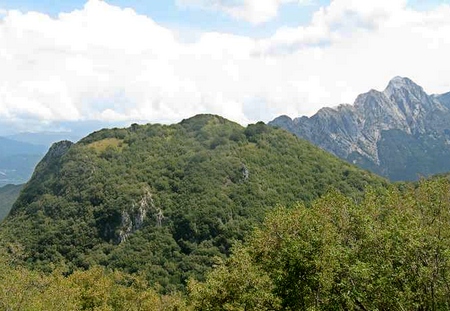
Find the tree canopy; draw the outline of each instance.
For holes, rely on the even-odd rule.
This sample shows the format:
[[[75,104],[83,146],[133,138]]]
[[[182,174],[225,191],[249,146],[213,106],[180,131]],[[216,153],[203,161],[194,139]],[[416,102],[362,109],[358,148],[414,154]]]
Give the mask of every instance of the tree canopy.
[[[190,286],[196,310],[449,310],[450,303],[450,182],[446,179],[422,181],[418,187],[409,186],[401,192],[396,188],[368,190],[363,201],[358,204],[353,200],[338,193],[330,193],[313,203],[311,208],[301,204],[289,209],[281,207],[269,213],[262,226],[254,232],[246,243],[235,247],[231,256],[208,275],[205,283],[191,281]]]
[[[15,243],[24,248],[24,260],[30,267],[50,271],[54,265],[65,264],[72,270],[100,265],[130,273],[142,273],[151,284],[158,284],[167,291],[183,288],[190,277],[201,280],[213,264],[215,257],[225,258],[236,241],[240,241],[264,219],[265,213],[277,205],[290,206],[302,201],[306,205],[331,189],[335,189],[353,198],[361,198],[364,188],[369,185],[387,185],[385,180],[342,161],[287,132],[258,123],[244,127],[217,116],[200,115],[173,125],[134,125],[126,129],[111,129],[95,132],[75,144],[64,142],[54,145],[38,166],[16,202],[10,214],[0,226],[1,240],[5,243]]]

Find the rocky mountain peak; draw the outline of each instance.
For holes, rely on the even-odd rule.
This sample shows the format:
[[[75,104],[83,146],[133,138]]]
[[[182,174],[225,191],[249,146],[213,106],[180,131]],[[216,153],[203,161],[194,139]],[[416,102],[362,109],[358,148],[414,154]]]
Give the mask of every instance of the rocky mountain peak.
[[[406,77],[404,77],[396,76],[390,80],[387,87],[385,91],[390,90],[409,89],[414,88],[418,88],[422,89],[422,87],[421,87],[415,83],[410,79]]]
[[[410,129],[411,133],[424,133],[432,129],[440,128],[443,121],[441,117],[442,114],[448,115],[448,109],[443,106],[436,98],[427,94],[422,87],[407,78],[396,77],[390,81],[384,93],[401,111],[405,117],[407,125]],[[430,119],[436,120],[433,122],[429,122],[425,120]]]
[[[66,140],[62,140],[64,141],[57,142],[52,145],[49,150],[46,156],[48,158],[59,158],[65,154],[67,153],[67,152],[73,144],[73,142]]]
[[[294,121],[288,116],[286,115],[282,115],[280,116],[276,118],[275,118],[273,122],[290,122]]]
[[[388,101],[388,99],[384,93],[373,89],[368,92],[363,94],[358,95],[356,99],[354,104],[355,108],[359,109],[363,109],[371,107],[376,106],[382,105],[383,103]]]
[[[413,179],[417,178],[417,174],[426,175],[442,171],[444,167],[450,167],[444,154],[450,153],[450,93],[430,96],[418,85],[409,78],[397,76],[390,80],[385,90],[381,92],[373,89],[366,93],[359,95],[355,101],[353,106],[345,105],[340,108],[323,108],[310,118],[296,118],[293,123],[286,117],[280,122],[274,122],[268,123],[284,128],[330,152],[348,161],[388,177],[394,180]],[[429,163],[422,164],[421,159],[434,159]],[[396,162],[395,158],[401,159]],[[434,163],[445,163],[439,165]]]
[[[422,87],[417,84],[410,79],[406,77],[401,77],[397,76],[392,79],[391,79],[383,93],[387,94],[385,95],[390,98],[391,96],[400,93],[404,93],[402,94],[408,93],[423,96],[423,95],[427,96]]]
[[[406,115],[408,113],[408,109],[418,105],[423,106],[425,105],[425,108],[429,108],[430,100],[430,96],[426,94],[422,87],[418,85],[408,78],[400,77],[396,77],[391,80],[386,88],[383,92],[387,97],[399,105]],[[402,107],[402,104],[408,106],[410,107]]]
[[[369,92],[359,95],[355,101],[354,105],[365,124],[365,128],[371,132],[375,129],[380,130],[385,130],[393,126],[405,129],[404,122],[405,124],[405,119],[404,115],[395,102],[389,99],[385,92],[380,92],[376,90],[370,90]]]

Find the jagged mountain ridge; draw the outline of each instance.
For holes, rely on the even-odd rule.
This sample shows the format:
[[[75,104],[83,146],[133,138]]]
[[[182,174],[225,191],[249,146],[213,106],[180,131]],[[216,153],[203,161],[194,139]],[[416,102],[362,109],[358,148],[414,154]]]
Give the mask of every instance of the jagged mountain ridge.
[[[416,180],[420,175],[425,176],[450,170],[450,161],[446,161],[450,155],[450,93],[439,95],[429,95],[418,85],[408,78],[394,77],[383,92],[372,90],[358,96],[353,105],[345,104],[341,105],[336,108],[323,108],[310,118],[306,117],[297,118],[293,120],[286,116],[280,116],[268,124],[281,127],[350,162],[394,180]]]
[[[55,144],[38,165],[31,179],[25,186],[9,215],[0,226],[0,242],[18,244],[24,251],[24,258],[31,266],[45,269],[61,261],[70,267],[87,267],[98,264],[131,272],[141,272],[153,283],[157,282],[167,289],[180,286],[191,276],[201,278],[214,263],[214,257],[226,255],[233,242],[240,240],[262,220],[266,211],[280,204],[288,206],[298,201],[310,202],[333,187],[349,195],[359,195],[367,185],[386,185],[385,180],[366,171],[361,170],[286,132],[261,123],[250,125],[246,128],[217,116],[200,115],[173,125],[133,125],[129,128],[104,130],[92,134],[75,144],[66,141]]]

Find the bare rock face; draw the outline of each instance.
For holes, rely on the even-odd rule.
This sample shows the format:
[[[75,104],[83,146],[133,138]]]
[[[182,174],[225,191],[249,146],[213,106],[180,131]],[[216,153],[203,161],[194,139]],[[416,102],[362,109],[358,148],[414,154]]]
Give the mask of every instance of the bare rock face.
[[[372,90],[367,93],[359,95],[353,105],[341,105],[336,108],[323,108],[310,118],[306,117],[297,118],[293,120],[286,116],[280,116],[268,124],[284,128],[341,158],[394,180],[414,180],[420,175],[428,175],[450,170],[450,164],[438,167],[436,163],[442,163],[444,155],[450,154],[447,136],[450,132],[450,93],[430,96],[418,85],[408,78],[394,77],[383,92]],[[434,140],[430,151],[430,140]],[[389,152],[384,151],[391,148]]]
[[[46,156],[46,157],[57,158],[58,158],[66,154],[69,149],[73,144],[72,142],[65,140],[53,144],[49,150]]]
[[[73,144],[72,142],[65,140],[66,141],[61,141],[53,144],[48,151],[44,157],[39,165],[46,165],[50,164],[55,161],[57,161],[67,153]]]
[[[445,106],[448,108],[450,108],[450,92],[447,92],[447,93],[439,95],[433,95],[433,97],[443,104]]]
[[[69,151],[73,144],[72,142],[65,140],[66,141],[61,141],[53,144],[50,148],[47,153],[43,158],[38,164],[35,170],[33,175],[39,175],[43,171],[54,166],[57,166],[62,157]]]
[[[130,235],[142,227],[149,211],[156,209],[152,197],[151,193],[147,190],[145,194],[141,197],[138,203],[133,203],[130,209],[122,211],[120,228],[118,238],[118,243],[126,242]],[[160,225],[160,221],[158,224]]]

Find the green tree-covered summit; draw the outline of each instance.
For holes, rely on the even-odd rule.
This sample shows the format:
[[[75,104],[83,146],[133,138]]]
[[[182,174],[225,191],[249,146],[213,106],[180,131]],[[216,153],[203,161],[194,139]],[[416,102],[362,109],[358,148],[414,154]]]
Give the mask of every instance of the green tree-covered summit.
[[[201,278],[214,263],[214,256],[226,256],[234,242],[239,240],[264,218],[265,212],[279,204],[289,206],[299,201],[307,203],[333,188],[349,196],[358,197],[366,186],[384,184],[384,180],[340,160],[287,132],[258,123],[244,127],[217,116],[199,115],[173,125],[134,125],[126,129],[111,129],[95,132],[75,144],[63,142],[54,145],[38,166],[0,229],[0,234],[4,243],[12,243],[23,250],[23,257],[31,266],[49,269],[53,264],[64,263],[71,267],[87,268],[96,264],[144,274],[147,278],[169,290],[184,283],[188,277]]]

